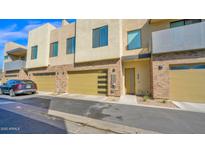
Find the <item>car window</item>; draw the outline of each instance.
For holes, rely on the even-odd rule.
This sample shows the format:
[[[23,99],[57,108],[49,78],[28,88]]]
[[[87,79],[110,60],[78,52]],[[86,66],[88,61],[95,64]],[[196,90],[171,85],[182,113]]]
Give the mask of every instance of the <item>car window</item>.
[[[8,80],[6,83],[6,85],[10,85],[12,82],[12,80]]]
[[[8,80],[6,84],[8,86],[14,85],[16,83],[15,80]]]
[[[29,80],[23,80],[22,83],[29,84],[33,84],[33,81]]]

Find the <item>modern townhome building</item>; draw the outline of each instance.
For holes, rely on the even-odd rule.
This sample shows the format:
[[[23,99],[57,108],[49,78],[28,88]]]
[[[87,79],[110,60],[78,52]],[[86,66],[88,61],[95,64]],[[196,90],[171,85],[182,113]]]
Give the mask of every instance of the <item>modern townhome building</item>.
[[[24,78],[28,77],[27,76],[26,72],[24,71],[26,64],[26,60],[27,48],[21,45],[17,44],[13,42],[9,42],[5,44],[4,61],[4,65],[3,70],[4,74],[2,79],[4,82],[9,79]]]
[[[22,77],[34,80],[37,84],[39,91],[45,91],[61,93],[75,93],[93,95],[97,95],[120,96],[125,94],[144,95],[151,95],[155,98],[159,98],[195,102],[205,102],[205,86],[203,86],[205,82],[205,33],[205,22],[200,19],[185,20],[153,19],[129,19],[124,20],[114,19],[106,19],[98,20],[82,19],[70,24],[65,20],[62,21],[62,26],[58,29],[49,23],[41,26],[29,32],[28,41],[28,49],[24,48],[26,59],[26,64],[17,71],[22,70],[22,75],[18,75],[20,79]],[[21,52],[19,46],[10,46],[6,43],[5,52],[6,57],[12,50]],[[4,70],[6,76],[10,70],[6,69],[6,63],[10,62],[5,59]]]
[[[204,20],[198,19],[188,19],[186,20],[179,20],[175,21],[163,20],[151,20],[150,23],[152,25],[167,25],[168,29],[157,31],[152,33],[152,60],[153,82],[153,96],[156,98],[165,98],[175,100],[191,102],[205,102],[205,38],[205,24]]]
[[[36,81],[40,91],[66,92],[71,93],[112,95],[119,96],[121,95],[120,80],[121,72],[120,67],[121,35],[121,20],[77,20],[77,22],[69,24],[64,20],[61,28],[56,29],[49,24],[44,25],[38,28],[33,30],[29,33],[28,46],[28,50],[26,67],[28,71],[29,78]],[[38,37],[39,33],[43,37]]]

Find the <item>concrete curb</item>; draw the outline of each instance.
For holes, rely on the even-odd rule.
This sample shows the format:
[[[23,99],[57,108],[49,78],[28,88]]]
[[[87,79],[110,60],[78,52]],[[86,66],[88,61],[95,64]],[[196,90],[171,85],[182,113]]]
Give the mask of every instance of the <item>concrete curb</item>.
[[[117,104],[124,105],[137,106],[151,108],[167,109],[172,110],[184,110],[182,109],[178,106],[175,104],[178,108],[165,107],[161,106],[148,105],[140,104],[139,103],[135,104],[123,103],[118,101],[114,101],[100,100],[86,99],[82,98],[78,98],[72,97],[63,96],[55,95],[57,96],[51,95],[38,94],[38,97],[40,97],[44,98],[45,96],[58,98],[71,99],[75,100],[90,101],[102,103],[106,103]],[[186,111],[185,109],[184,111]]]
[[[127,126],[113,123],[100,120],[89,118],[82,116],[66,113],[53,110],[49,110],[48,113],[48,114],[59,117],[63,118],[69,121],[80,123],[86,125],[100,129],[110,131],[121,134],[160,134],[157,132],[151,131]]]

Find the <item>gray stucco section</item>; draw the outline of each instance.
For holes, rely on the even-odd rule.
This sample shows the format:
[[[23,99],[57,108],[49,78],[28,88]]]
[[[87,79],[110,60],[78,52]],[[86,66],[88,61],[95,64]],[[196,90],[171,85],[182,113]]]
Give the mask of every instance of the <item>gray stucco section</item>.
[[[154,54],[171,52],[182,51],[193,50],[200,49],[204,49],[205,47],[205,22],[200,22],[202,23],[198,23],[184,26],[173,28],[168,29],[155,32],[152,33],[152,53]]]
[[[7,71],[16,70],[20,70],[21,68],[25,68],[26,62],[27,61],[21,60],[17,60],[10,62],[6,62],[4,65],[4,70]]]

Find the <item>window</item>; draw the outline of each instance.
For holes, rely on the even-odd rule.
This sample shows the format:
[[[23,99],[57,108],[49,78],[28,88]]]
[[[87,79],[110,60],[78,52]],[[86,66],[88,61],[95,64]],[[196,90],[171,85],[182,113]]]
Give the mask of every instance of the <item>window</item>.
[[[14,80],[8,80],[6,83],[6,85],[11,86],[15,84],[17,82]]]
[[[108,26],[104,26],[96,29],[93,29],[93,48],[101,47],[103,46],[107,46],[108,44]]]
[[[4,60],[7,60],[8,58],[8,56],[4,56]]]
[[[54,57],[58,56],[58,42],[53,42],[55,43],[51,43],[50,46],[50,57]]]
[[[184,20],[181,21],[171,22],[170,25],[171,28],[177,27],[185,25]]]
[[[189,65],[184,65],[170,66],[170,70],[180,70],[193,69],[205,69],[205,64],[187,64]]]
[[[130,50],[141,48],[141,30],[136,30],[128,32],[128,38],[127,36],[128,42],[128,44],[127,49]]]
[[[31,59],[37,59],[38,47],[39,46],[32,46],[31,49]]]
[[[201,19],[189,19],[185,20],[185,25],[197,23],[201,22]]]
[[[68,38],[66,44],[66,53],[69,54],[75,53],[75,37],[71,37],[73,38]]]
[[[186,20],[181,20],[173,22],[170,23],[170,28],[172,28],[186,25],[197,23],[201,22],[201,19],[184,19]]]

